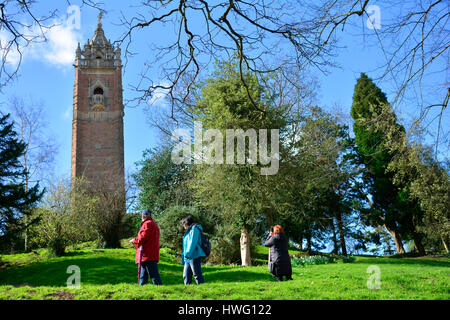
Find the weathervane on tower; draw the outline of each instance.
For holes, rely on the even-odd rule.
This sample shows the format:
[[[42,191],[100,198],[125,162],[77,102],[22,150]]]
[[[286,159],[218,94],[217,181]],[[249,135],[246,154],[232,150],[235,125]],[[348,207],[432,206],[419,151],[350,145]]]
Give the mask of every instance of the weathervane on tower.
[[[100,29],[102,25],[101,22],[102,17],[103,13],[101,10],[98,16],[98,26]]]

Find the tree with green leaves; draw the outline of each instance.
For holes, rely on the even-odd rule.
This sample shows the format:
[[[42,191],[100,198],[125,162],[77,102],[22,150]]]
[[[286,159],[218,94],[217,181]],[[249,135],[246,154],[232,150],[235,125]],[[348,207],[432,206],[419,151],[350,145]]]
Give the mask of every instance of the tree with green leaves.
[[[288,226],[287,231],[293,240],[301,244],[306,240],[306,250],[311,254],[313,245],[318,248],[323,247],[327,239],[326,234],[329,230],[336,235],[331,240],[336,240],[336,248],[341,247],[343,254],[347,253],[345,242],[346,227],[344,222],[351,211],[351,179],[355,174],[345,155],[349,146],[348,128],[339,122],[337,118],[318,107],[313,107],[305,109],[287,131],[284,152],[280,167],[277,205],[279,212],[279,223]],[[339,234],[340,246],[337,242],[337,234]]]
[[[151,209],[156,217],[169,207],[176,205],[185,206],[191,205],[192,201],[192,192],[187,186],[188,181],[192,175],[191,165],[182,163],[177,165],[171,159],[171,145],[146,150],[144,151],[142,160],[137,163],[138,168],[138,172],[133,175],[136,184],[139,189],[137,210]]]
[[[98,199],[92,196],[87,190],[85,180],[77,178],[70,181],[66,179],[62,179],[51,185],[46,195],[40,203],[38,207],[34,208],[31,217],[38,218],[39,222],[30,227],[30,242],[36,247],[47,247],[51,256],[60,256],[64,255],[66,246],[77,242],[84,241],[94,240],[98,234],[96,228],[96,206],[98,203]]]
[[[250,149],[256,146],[256,141],[252,139],[252,133],[259,132],[259,129],[267,129],[267,143],[271,149],[266,151],[271,155],[277,146],[272,145],[272,129],[279,129],[283,127],[282,110],[274,107],[273,98],[268,89],[259,83],[249,70],[245,73],[247,88],[242,84],[237,59],[230,62],[221,62],[214,75],[199,86],[196,98],[196,105],[191,109],[195,119],[201,122],[204,129],[216,129],[216,136],[206,137],[206,130],[201,151],[205,153],[205,158],[216,159],[211,163],[201,163],[196,165],[192,185],[195,196],[209,210],[219,213],[220,217],[224,223],[235,226],[241,233],[241,263],[246,266],[251,265],[250,247],[251,243],[251,231],[255,224],[256,217],[273,215],[274,210],[270,202],[277,179],[275,175],[262,175],[263,166],[260,161],[251,163],[251,159],[257,159],[258,153],[253,153]],[[230,162],[220,150],[224,150],[225,143],[221,145],[215,144],[220,140],[219,135],[232,144],[227,146],[227,157],[232,154],[234,161]],[[238,147],[240,138],[230,137],[230,130],[242,130],[244,137],[242,146]],[[258,103],[260,111],[255,111],[247,94],[247,89],[249,89],[254,102]],[[239,163],[239,154],[245,155],[241,158],[245,163]]]
[[[386,116],[376,124],[380,130],[384,131],[389,138],[387,146],[395,155],[387,168],[394,176],[394,183],[402,189],[400,193],[404,200],[403,203],[409,204],[409,213],[406,225],[410,227],[415,246],[420,255],[426,254],[422,242],[424,240],[433,247],[440,247],[439,243],[448,254],[449,250],[450,224],[450,188],[449,167],[448,163],[438,161],[434,155],[432,149],[423,145],[418,137],[407,139],[405,133],[390,125],[390,117]]]
[[[435,242],[440,242],[446,253],[449,253],[450,243],[450,189],[449,164],[444,165],[435,161],[429,152],[423,152],[424,156],[423,161],[419,162],[412,158],[409,165],[417,166],[417,174],[415,178],[411,183],[410,190],[411,197],[415,200],[417,200],[420,207],[424,212],[423,217],[418,229],[426,234],[429,239]]]
[[[21,158],[21,162],[25,170],[24,182],[25,190],[28,191],[28,186],[37,181],[43,182],[43,180],[47,180],[52,173],[55,157],[58,148],[52,136],[46,132],[48,125],[47,121],[48,117],[45,113],[45,107],[43,102],[34,100],[30,97],[26,99],[16,96],[12,96],[8,102],[8,108],[15,123],[15,129],[19,136],[20,140],[26,143],[26,147],[22,153]],[[24,250],[29,252],[28,240],[29,236],[28,231],[30,226],[38,221],[30,219],[30,215],[32,211],[30,207],[30,210],[25,210],[22,216],[21,220],[24,230]]]
[[[24,178],[26,175],[26,171],[20,161],[20,158],[26,148],[26,144],[18,139],[17,133],[13,129],[13,123],[9,122],[9,115],[0,115],[0,241],[4,244],[9,243],[10,238],[14,236],[11,232],[17,233],[19,225],[18,220],[25,210],[35,205],[41,198],[44,192],[39,190],[39,184],[25,188]]]
[[[357,157],[364,167],[363,179],[367,186],[369,194],[368,198],[371,208],[366,212],[365,221],[372,226],[384,226],[393,238],[396,246],[397,253],[404,253],[403,240],[413,239],[420,254],[425,253],[421,240],[422,236],[417,231],[416,226],[423,212],[416,203],[409,198],[408,180],[401,184],[394,182],[395,173],[389,167],[394,158],[398,156],[399,149],[391,148],[393,139],[402,145],[406,143],[404,127],[398,123],[397,117],[388,102],[386,96],[373,82],[366,74],[362,73],[355,87],[351,112],[354,122],[355,141],[357,148]]]

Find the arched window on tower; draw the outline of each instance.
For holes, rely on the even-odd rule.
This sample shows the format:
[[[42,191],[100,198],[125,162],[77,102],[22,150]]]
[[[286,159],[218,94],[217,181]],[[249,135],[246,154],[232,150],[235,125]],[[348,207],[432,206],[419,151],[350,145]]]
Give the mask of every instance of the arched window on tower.
[[[100,87],[98,87],[94,89],[94,95],[100,94],[98,95],[103,95],[103,93],[104,93],[102,88]]]
[[[104,92],[102,88],[100,87],[96,87],[93,92],[93,96],[91,98],[91,105],[92,111],[105,111],[105,101]]]

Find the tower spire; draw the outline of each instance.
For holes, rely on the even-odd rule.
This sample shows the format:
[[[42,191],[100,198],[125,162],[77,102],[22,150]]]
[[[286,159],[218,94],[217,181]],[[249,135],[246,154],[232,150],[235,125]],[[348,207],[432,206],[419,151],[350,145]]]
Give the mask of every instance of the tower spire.
[[[102,24],[101,20],[103,15],[103,13],[101,10],[98,16],[98,21],[97,28],[95,31],[94,35],[90,44],[94,46],[98,46],[102,47],[106,46],[110,47],[110,43],[109,42],[106,38],[104,32],[102,28]]]
[[[97,26],[99,29],[103,27],[102,26],[101,21],[103,13],[101,10],[98,16],[98,22]]]

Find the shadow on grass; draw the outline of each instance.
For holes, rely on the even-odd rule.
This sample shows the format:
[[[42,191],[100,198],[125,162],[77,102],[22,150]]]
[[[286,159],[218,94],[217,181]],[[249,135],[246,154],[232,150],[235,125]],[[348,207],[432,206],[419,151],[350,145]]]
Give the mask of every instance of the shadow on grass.
[[[113,285],[122,283],[137,284],[137,266],[134,261],[122,257],[94,256],[81,252],[69,252],[65,257],[57,258],[35,262],[31,264],[19,266],[13,266],[0,270],[0,285],[8,285],[19,286],[25,284],[31,286],[66,286],[68,278],[74,273],[67,273],[67,268],[72,265],[80,267],[80,279],[82,285]],[[237,268],[231,268],[227,266],[202,266],[202,270],[206,281],[211,283],[220,282],[244,282],[266,280],[270,280],[270,275],[261,271]],[[163,256],[158,266],[161,277],[164,285],[176,285],[183,284],[183,266],[180,264],[176,264]]]
[[[73,274],[67,272],[67,268],[72,265],[80,267],[81,285],[114,285],[123,283],[128,284],[137,284],[137,266],[134,262],[134,252],[111,251],[107,250],[91,252],[70,251],[63,257],[47,259],[21,263],[17,265],[13,264],[4,268],[0,269],[0,285],[11,285],[18,286],[26,284],[32,286],[66,286],[68,278]],[[207,266],[203,265],[202,269],[206,283],[246,282],[271,281],[272,277],[264,266],[258,267]],[[355,263],[368,264],[381,264],[423,266],[446,268],[450,267],[450,261],[446,258],[433,258],[429,257],[413,258],[373,258],[365,257]],[[158,267],[164,285],[178,285],[183,284],[183,266],[173,257],[163,253]],[[261,252],[259,258],[265,257],[265,253]]]

